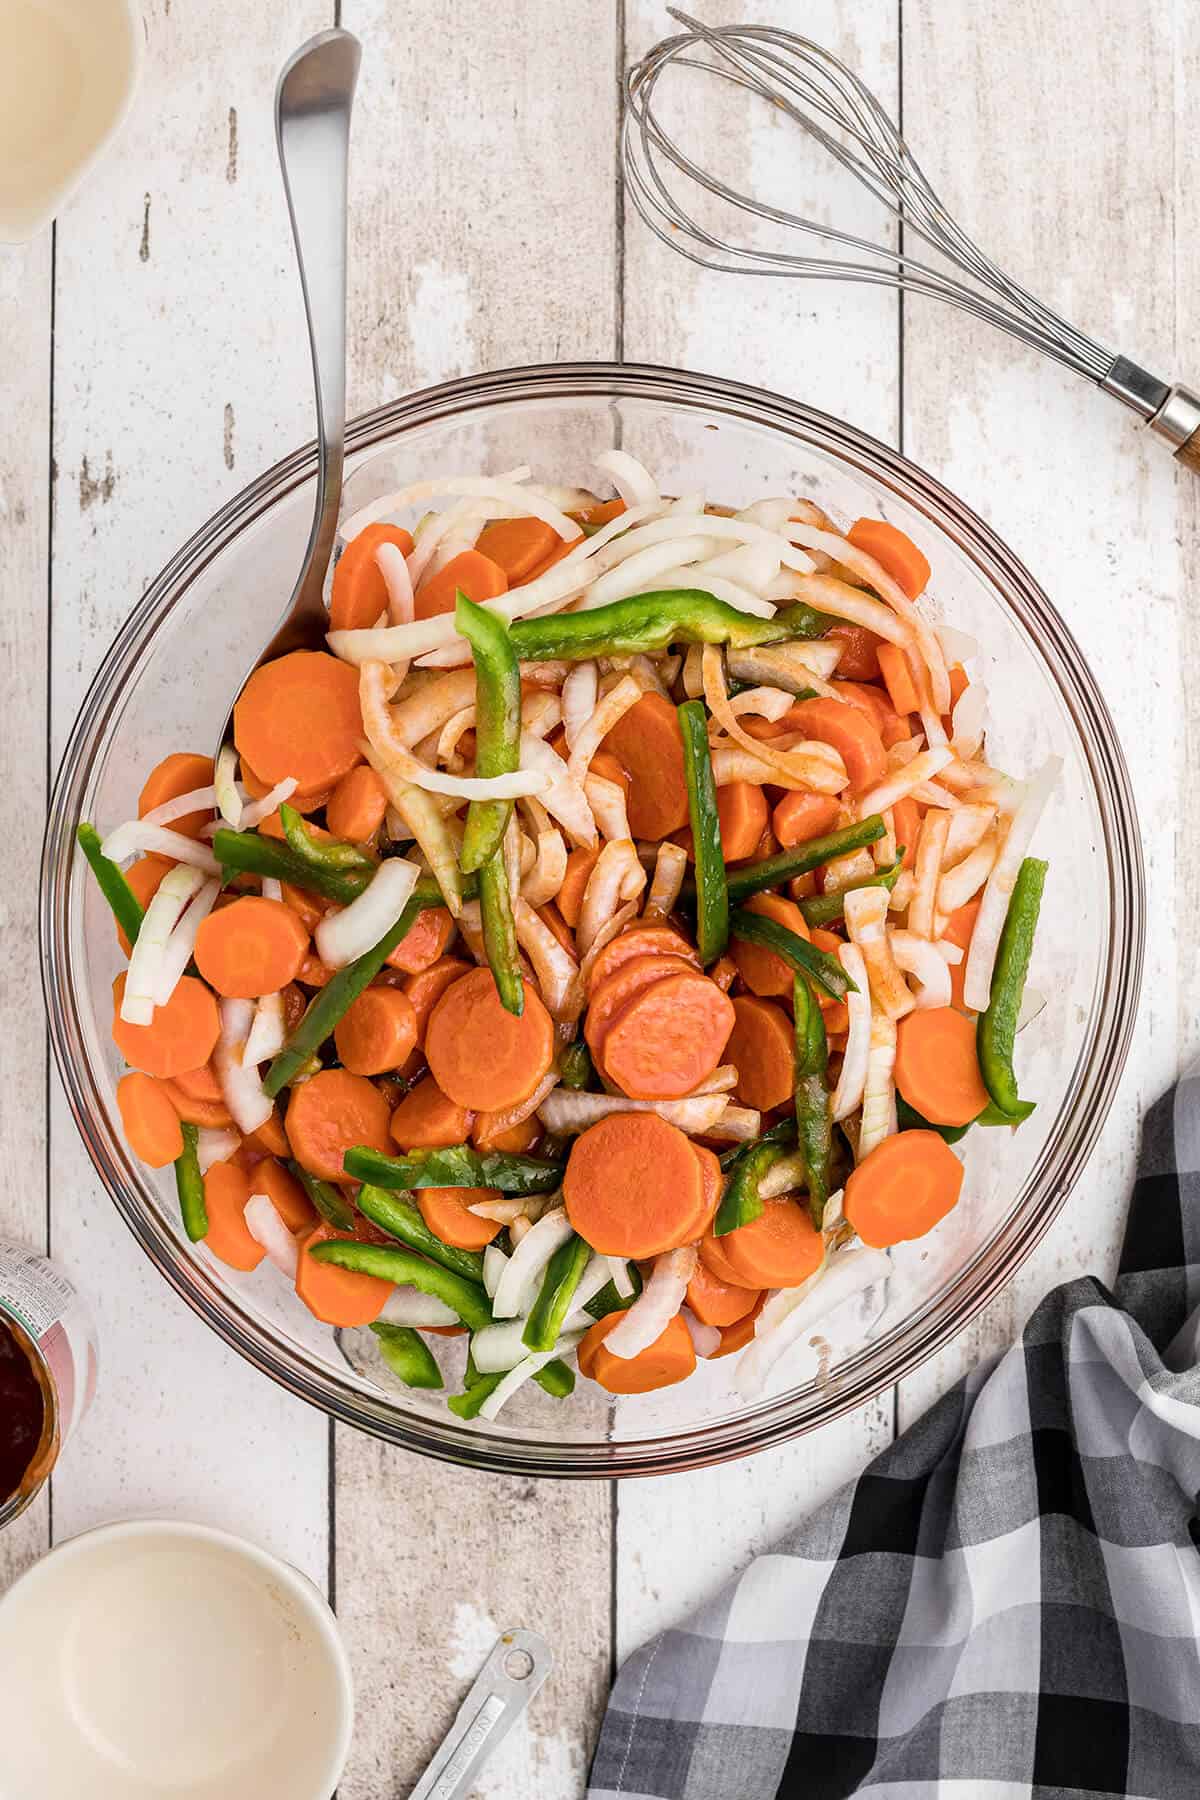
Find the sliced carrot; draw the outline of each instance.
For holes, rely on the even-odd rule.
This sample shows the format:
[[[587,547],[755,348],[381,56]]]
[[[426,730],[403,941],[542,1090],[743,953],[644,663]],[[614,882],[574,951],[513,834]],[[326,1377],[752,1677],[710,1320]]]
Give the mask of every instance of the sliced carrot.
[[[872,518],[859,518],[846,533],[849,542],[875,559],[911,599],[916,599],[928,583],[931,571],[929,561],[908,535],[885,521]]]
[[[139,819],[159,806],[198,789],[212,786],[214,770],[213,758],[196,753],[173,753],[158,764],[148,777],[139,797],[138,812]],[[212,809],[202,809],[170,822],[168,829],[198,839],[204,827],[212,818]]]
[[[526,581],[537,566],[543,563],[563,541],[556,530],[539,518],[528,516],[494,521],[486,525],[475,542],[477,551],[495,562],[504,572],[509,586],[516,586]]]
[[[687,1303],[695,1317],[702,1323],[717,1327],[724,1327],[735,1323],[754,1311],[760,1294],[752,1289],[728,1284],[716,1277],[703,1261],[699,1261],[687,1291]]]
[[[707,972],[710,978],[724,993],[729,993],[738,978],[738,972],[736,964],[730,956],[725,955],[712,964]]]
[[[416,1012],[409,997],[400,989],[388,986],[371,986],[355,999],[337,1024],[334,1035],[338,1057],[345,1068],[355,1075],[372,1076],[400,1068],[416,1046],[418,1032]]]
[[[899,716],[903,716],[918,712],[920,707],[920,697],[904,650],[898,645],[888,643],[881,645],[879,652],[880,670],[893,707]]]
[[[726,1241],[726,1237],[715,1237],[710,1232],[700,1240],[699,1249],[700,1260],[713,1276],[727,1286],[739,1287],[758,1293],[760,1284],[752,1280],[744,1279],[728,1260],[722,1247]]]
[[[791,878],[787,884],[788,897],[797,902],[812,897],[818,893],[819,889],[815,871],[809,871],[799,876]]]
[[[275,784],[289,777],[296,779],[301,796],[329,789],[363,758],[359,745],[363,733],[356,668],[324,652],[296,651],[255,669],[234,706],[234,730],[236,747],[263,779]]]
[[[818,697],[800,702],[789,709],[788,717],[795,719],[797,728],[808,738],[828,744],[843,758],[852,792],[861,793],[880,782],[887,771],[887,760],[880,733],[873,721],[858,710],[826,697]]]
[[[249,1232],[244,1215],[251,1192],[247,1173],[232,1162],[224,1161],[212,1165],[202,1179],[208,1220],[208,1230],[203,1240],[210,1251],[230,1267],[246,1272],[254,1270],[264,1258],[264,1249]]]
[[[703,974],[691,972],[670,975],[644,989],[627,1002],[609,1028],[603,1043],[604,1068],[611,1081],[632,1099],[675,1099],[689,1093],[718,1067],[735,1020],[732,1004],[727,995]]]
[[[653,1343],[633,1358],[617,1357],[605,1347],[604,1340],[622,1315],[612,1314],[593,1325],[579,1346],[580,1369],[611,1393],[625,1395],[648,1393],[684,1381],[694,1372],[696,1364],[695,1350],[684,1320],[677,1313]]]
[[[908,719],[898,714],[891,705],[888,696],[882,688],[873,684],[840,679],[834,683],[838,698],[864,712],[876,726],[879,731],[885,750],[892,748],[896,743],[907,740],[912,734]]]
[[[724,1181],[719,1159],[715,1152],[703,1145],[693,1143],[692,1148],[700,1166],[702,1187],[702,1203],[700,1217],[685,1242],[696,1242],[710,1229],[719,1206],[723,1191]]]
[[[174,1084],[184,1094],[190,1097],[219,1103],[223,1103],[223,1095],[218,1078],[210,1060],[193,1070],[183,1071],[174,1077]]]
[[[577,953],[574,935],[561,915],[554,903],[550,902],[536,909],[540,918],[553,933],[560,944],[573,956]]]
[[[287,1228],[294,1233],[311,1231],[318,1218],[316,1211],[300,1183],[274,1156],[269,1155],[262,1158],[250,1173],[249,1187],[252,1194],[261,1193],[270,1198]]]
[[[620,787],[628,803],[632,786],[632,779],[628,771],[611,751],[603,748],[593,754],[588,771]],[[565,738],[562,750],[566,758]]]
[[[147,907],[165,876],[176,865],[171,859],[148,853],[123,872],[127,882],[143,909]],[[131,954],[132,946],[123,928],[117,923],[117,935],[122,951],[127,957]]]
[[[141,1072],[131,1072],[122,1077],[117,1086],[117,1100],[126,1137],[135,1156],[150,1167],[161,1168],[176,1161],[183,1151],[183,1139],[179,1116],[166,1089],[153,1077]]]
[[[965,1009],[964,987],[966,967],[966,958],[981,903],[980,898],[975,898],[950,914],[942,930],[942,938],[964,950],[964,957],[961,963],[951,966],[951,1004],[960,1009]]]
[[[435,1004],[426,1030],[425,1053],[431,1071],[441,1088],[456,1104],[478,1111],[502,1111],[527,1099],[552,1065],[555,1043],[553,1021],[532,983],[524,982],[524,1011],[518,1018],[503,1007],[490,969],[480,967],[449,987]]]
[[[209,1059],[219,1037],[220,1023],[216,1001],[210,990],[196,977],[181,977],[168,1003],[155,1008],[150,1025],[129,1024],[119,1016],[127,978],[123,971],[113,983],[114,1013],[112,1037],[129,1066],[160,1078],[171,1078],[181,1072],[192,1070]]]
[[[469,973],[473,965],[455,957],[443,957],[430,966],[409,975],[402,985],[415,1011],[418,1030],[418,1043],[423,1045],[428,1020],[434,1006],[449,986]]]
[[[390,1113],[386,1100],[365,1078],[340,1069],[323,1070],[290,1091],[285,1128],[296,1160],[311,1174],[330,1181],[345,1180],[343,1159],[346,1149],[358,1144],[382,1151],[390,1150]]]
[[[963,1165],[936,1131],[909,1130],[886,1137],[849,1175],[844,1188],[845,1217],[865,1243],[878,1249],[923,1236],[957,1204],[963,1179]]]
[[[390,1135],[394,1142],[405,1150],[444,1147],[464,1142],[469,1135],[475,1118],[474,1112],[458,1105],[448,1098],[431,1075],[426,1075],[404,1098],[391,1116]]]
[[[793,1022],[779,1005],[755,996],[742,996],[732,1001],[736,1020],[724,1054],[739,1072],[736,1093],[743,1104],[761,1111],[768,1111],[789,1101],[793,1096],[795,1084],[795,1047]]]
[[[695,972],[694,965],[683,958],[664,954],[636,956],[620,964],[616,971],[592,990],[584,1022],[585,1040],[594,1057],[601,1055],[608,1030],[626,1004],[645,988],[674,974]]]
[[[719,786],[716,791],[717,810],[723,853],[726,863],[738,862],[753,857],[768,822],[768,807],[766,797],[761,786],[746,782],[736,781]],[[690,824],[672,834],[672,839],[686,849],[689,861],[696,860]]]
[[[281,886],[282,899],[296,914],[309,933],[313,932],[324,917],[328,908],[328,902],[320,895],[285,882]]]
[[[455,556],[436,574],[419,586],[415,595],[414,607],[416,619],[425,619],[453,611],[456,604],[456,595],[459,590],[478,604],[506,593],[509,583],[502,568],[490,558],[471,548]]]
[[[915,849],[921,826],[921,814],[916,801],[909,794],[894,803],[892,810],[894,833],[897,848],[903,848],[902,868],[911,868],[915,859]]]
[[[275,993],[296,978],[309,951],[309,935],[297,913],[285,901],[246,895],[222,909],[210,912],[200,925],[194,945],[194,958],[199,972],[217,994],[232,998],[249,998]]]
[[[797,1286],[819,1267],[823,1253],[821,1234],[814,1228],[807,1208],[790,1199],[781,1197],[765,1201],[759,1217],[718,1239],[725,1261],[745,1284],[761,1288]]]
[[[512,586],[521,586],[530,584],[566,557],[576,546],[578,540],[564,541],[556,538],[556,545],[542,561],[535,565],[521,581],[511,583]]]
[[[708,1360],[712,1361],[740,1350],[748,1345],[754,1338],[756,1321],[764,1306],[767,1297],[764,1291],[758,1297],[751,1311],[741,1319],[721,1329],[721,1342],[719,1347],[710,1353]]]
[[[836,670],[838,677],[859,681],[872,681],[879,675],[877,650],[882,640],[877,634],[862,626],[847,623],[834,626],[826,633],[827,637],[842,644],[842,651]]]
[[[681,731],[675,708],[665,696],[649,691],[628,710],[608,734],[603,743],[631,775],[631,787],[628,808],[630,826],[633,837],[659,841],[688,822],[688,803]]]
[[[571,1149],[563,1182],[564,1205],[575,1231],[598,1253],[638,1258],[652,1257],[687,1242],[705,1203],[704,1171],[686,1135],[654,1113],[611,1114],[579,1135]]]
[[[387,797],[379,776],[369,765],[361,764],[344,775],[334,788],[326,807],[326,819],[331,834],[339,840],[365,844],[374,837],[384,820],[387,807]]]
[[[589,991],[594,995],[626,962],[651,955],[680,957],[698,969],[699,959],[696,950],[681,933],[668,926],[649,926],[637,925],[621,933],[604,946],[593,963],[590,976]]]
[[[772,826],[780,847],[787,849],[834,830],[840,812],[839,802],[834,797],[800,791],[788,791],[777,803],[772,814]]]
[[[573,930],[577,927],[580,917],[584,893],[599,856],[599,849],[576,848],[569,853],[564,878],[556,898],[558,909],[565,923]]]
[[[394,544],[406,558],[415,546],[412,536],[405,528],[386,523],[375,523],[367,526],[347,544],[335,566],[331,590],[330,628],[334,630],[365,629],[375,626],[388,607],[388,589],[376,559],[378,549],[385,543]]]
[[[294,979],[303,986],[317,988],[325,986],[332,978],[335,971],[322,962],[316,954],[310,950],[306,955]]]
[[[735,938],[731,941],[731,953],[744,983],[755,995],[766,998],[792,995],[793,970],[774,952]],[[773,893],[763,893],[751,897],[746,903],[746,910],[764,916],[806,939],[810,936],[808,927],[796,903]]]
[[[906,1102],[933,1125],[962,1126],[972,1122],[988,1104],[988,1094],[982,1078],[977,1055],[975,1021],[951,1006],[916,1010],[898,1023],[895,1083]]]
[[[418,973],[436,964],[444,955],[454,931],[454,923],[448,909],[438,907],[422,910],[404,937],[387,958],[387,966],[409,973]]]
[[[444,1244],[464,1250],[481,1250],[495,1238],[503,1228],[500,1223],[469,1211],[470,1206],[499,1198],[498,1190],[486,1188],[428,1188],[417,1189],[416,1198],[424,1223]]]
[[[264,1123],[246,1137],[245,1142],[247,1146],[266,1155],[287,1158],[291,1156],[291,1150],[279,1111],[273,1111]]]
[[[517,1155],[527,1153],[541,1136],[541,1128],[535,1114],[505,1129],[496,1129],[495,1120],[502,1115],[481,1112],[476,1119],[470,1136],[477,1150]]]
[[[951,710],[970,685],[970,680],[961,664],[956,663],[949,668],[948,673]]]
[[[223,1099],[210,1100],[187,1093],[176,1078],[164,1081],[163,1085],[179,1120],[212,1129],[229,1129],[233,1124],[233,1119]]]
[[[355,1241],[354,1234],[335,1230],[323,1221],[300,1241],[295,1292],[317,1319],[332,1326],[348,1329],[368,1325],[377,1319],[393,1290],[393,1283],[317,1260],[309,1253],[317,1244],[336,1239]]]

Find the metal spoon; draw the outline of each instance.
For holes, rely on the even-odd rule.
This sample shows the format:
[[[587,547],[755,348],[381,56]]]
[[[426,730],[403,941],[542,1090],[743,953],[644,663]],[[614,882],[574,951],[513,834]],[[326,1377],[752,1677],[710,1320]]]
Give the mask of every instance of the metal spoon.
[[[304,298],[313,364],[319,461],[313,521],[303,561],[285,613],[253,667],[298,649],[323,649],[329,621],[322,591],[335,540],[343,480],[346,394],[347,170],[351,114],[362,46],[349,31],[331,28],[312,37],[289,58],[279,76],[275,100],[276,138]],[[232,710],[223,727],[222,741],[231,734]]]

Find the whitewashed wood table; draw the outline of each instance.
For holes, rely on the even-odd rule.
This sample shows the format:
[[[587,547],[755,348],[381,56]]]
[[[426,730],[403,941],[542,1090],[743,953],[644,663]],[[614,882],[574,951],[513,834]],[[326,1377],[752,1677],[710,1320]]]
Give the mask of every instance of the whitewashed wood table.
[[[44,1503],[0,1540],[0,1587],[52,1541],[119,1514],[199,1517],[258,1538],[309,1572],[335,1601],[355,1665],[361,1710],[343,1800],[406,1794],[500,1626],[525,1622],[552,1639],[559,1668],[478,1789],[489,1800],[568,1800],[579,1794],[613,1663],[876,1453],[972,1361],[1007,1339],[1048,1285],[1083,1269],[1112,1273],[1142,1108],[1200,1046],[1200,783],[1196,781],[1200,647],[1190,617],[1200,576],[1197,489],[1109,400],[960,316],[878,292],[709,276],[673,256],[621,210],[614,169],[619,73],[670,26],[660,0],[529,0],[507,14],[477,0],[341,0],[282,0],[247,10],[216,0],[146,0],[147,70],[134,118],[52,235],[0,255],[0,659],[5,863],[3,887],[0,1230],[52,1248],[94,1298],[103,1336],[103,1386]],[[336,21],[359,33],[366,48],[352,153],[351,411],[364,410],[447,376],[520,362],[618,355],[697,368],[783,390],[896,443],[974,505],[1035,569],[1089,654],[1117,719],[1137,794],[1150,883],[1146,978],[1131,1062],[1087,1174],[1021,1275],[960,1340],[896,1390],[822,1432],[735,1466],[617,1487],[485,1478],[417,1459],[330,1424],[254,1373],[202,1326],[143,1260],[94,1179],[58,1092],[37,1004],[36,870],[46,791],[74,712],[117,626],[172,549],[235,490],[312,433],[307,349],[270,124],[276,67],[303,37]],[[1200,185],[1187,179],[1200,78],[1200,9],[1135,0],[1013,0],[983,9],[944,0],[809,0],[801,24],[850,59],[894,106],[951,206],[999,258],[1065,312],[1169,374],[1200,376]],[[705,0],[706,18],[798,20],[790,0]],[[769,174],[786,134],[750,120],[732,152]]]

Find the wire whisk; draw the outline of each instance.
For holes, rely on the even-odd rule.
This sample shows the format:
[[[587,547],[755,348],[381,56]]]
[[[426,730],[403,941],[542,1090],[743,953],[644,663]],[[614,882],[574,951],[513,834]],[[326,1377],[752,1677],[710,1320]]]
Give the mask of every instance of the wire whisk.
[[[685,29],[655,46],[627,75],[627,105],[622,132],[622,162],[626,188],[640,216],[662,241],[703,267],[779,278],[830,279],[887,286],[939,299],[998,328],[1092,381],[1120,400],[1167,440],[1181,461],[1200,473],[1200,397],[1181,385],[1167,383],[1068,322],[995,263],[950,214],[888,112],[857,74],[823,46],[784,28],[745,24],[711,28],[672,7],[669,14]],[[703,72],[766,101],[799,126],[899,222],[894,249],[779,206],[728,184],[693,160],[665,124],[656,98],[663,74],[677,70]],[[684,198],[688,181],[748,215],[810,240],[806,249],[776,249],[730,240],[700,221]],[[949,270],[927,259],[929,251],[953,266]]]

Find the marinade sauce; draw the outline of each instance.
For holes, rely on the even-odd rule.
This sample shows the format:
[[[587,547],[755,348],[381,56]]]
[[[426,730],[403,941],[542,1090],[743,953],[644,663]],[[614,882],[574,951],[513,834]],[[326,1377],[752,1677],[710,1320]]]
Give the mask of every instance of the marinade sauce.
[[[45,1392],[28,1350],[18,1339],[17,1330],[0,1315],[0,1505],[17,1495],[28,1476],[36,1480],[32,1467],[48,1434],[49,1416]]]
[[[85,1413],[95,1390],[98,1367],[95,1332],[87,1305],[64,1270],[36,1250],[0,1237],[0,1529],[20,1514],[45,1485],[66,1442]]]

